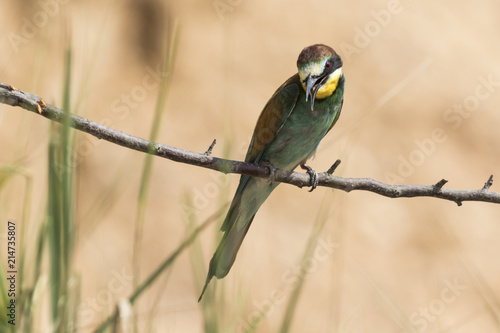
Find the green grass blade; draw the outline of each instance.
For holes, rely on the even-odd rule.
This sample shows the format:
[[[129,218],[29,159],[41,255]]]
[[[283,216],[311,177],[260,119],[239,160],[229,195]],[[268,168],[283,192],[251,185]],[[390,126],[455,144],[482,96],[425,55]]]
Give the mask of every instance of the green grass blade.
[[[144,281],[136,288],[134,292],[129,298],[129,302],[132,304],[141,296],[144,291],[152,285],[163,272],[171,266],[180,254],[192,244],[194,240],[198,237],[199,233],[205,229],[209,225],[217,219],[224,211],[227,207],[223,207],[223,209],[221,209],[206,220],[189,235],[169,257],[164,260],[162,264]],[[104,332],[109,325],[113,322],[116,315],[116,313],[105,320],[94,332],[98,333],[100,332]]]
[[[58,317],[58,304],[60,292],[59,286],[62,284],[61,275],[62,269],[59,255],[62,251],[61,244],[61,221],[60,210],[61,206],[59,180],[57,169],[58,168],[57,139],[57,133],[55,132],[54,125],[51,125],[51,139],[49,145],[48,157],[49,161],[48,184],[48,196],[47,233],[49,249],[50,275],[50,279],[51,283],[50,288],[51,297],[50,297],[52,320],[56,324]]]
[[[70,126],[71,95],[71,48],[67,47],[65,54],[65,70],[63,100],[63,109],[66,115],[62,126],[52,124],[49,146],[48,203],[47,232],[49,251],[52,324],[56,332],[66,332],[71,325],[71,301],[69,285],[71,274],[71,259],[73,251],[73,239],[74,235],[73,224],[73,183],[74,175],[72,165],[72,150],[73,145],[72,130]]]
[[[138,198],[138,207],[136,221],[136,229],[134,243],[134,256],[133,260],[134,270],[134,284],[136,287],[140,277],[140,261],[142,238],[148,193],[151,175],[151,171],[153,164],[153,155],[147,154],[145,157]],[[158,136],[162,117],[171,78],[174,66],[178,35],[178,25],[175,21],[172,33],[170,37],[169,52],[164,64],[163,73],[167,73],[162,78],[150,135],[149,140],[154,143]],[[152,144],[149,149],[155,149]]]
[[[20,230],[20,235],[16,239],[16,257],[18,258],[16,266],[18,272],[16,281],[17,289],[17,295],[16,299],[17,303],[17,313],[24,313],[24,308],[29,297],[23,289],[24,273],[26,253],[28,252],[26,241],[26,232],[30,229],[28,225],[29,221],[32,193],[33,181],[31,173],[28,170],[21,167],[13,166],[0,165],[0,188],[9,180],[13,177],[19,175],[25,179],[25,187],[23,205],[23,213],[21,222],[18,226],[17,230]],[[2,297],[0,304],[2,306],[8,301],[7,294],[3,288],[5,285],[1,284],[5,281],[3,269],[0,277],[1,281],[0,286],[0,290]],[[24,315],[17,318],[17,326],[26,325],[30,318]],[[3,322],[0,319],[0,324]]]
[[[70,259],[72,254],[73,234],[73,165],[72,161],[73,141],[70,114],[71,116],[71,69],[72,55],[71,48],[66,48],[65,67],[64,91],[63,96],[63,109],[66,114],[62,129],[62,136],[61,151],[64,170],[61,187],[62,191],[62,220],[64,243],[63,263],[66,273],[66,278],[69,279],[70,265]]]
[[[300,265],[307,262],[313,255],[320,235],[328,216],[329,200],[328,201],[330,190],[325,195],[309,238],[302,257]],[[291,295],[282,323],[280,331],[281,333],[285,333],[289,332],[291,326],[294,318],[299,298],[303,289],[304,283],[307,277],[307,272],[303,273],[305,271],[301,269],[301,274],[299,275],[297,284]],[[257,327],[254,324],[249,327]]]
[[[138,206],[136,220],[136,229],[134,237],[133,265],[134,277],[133,282],[134,288],[138,286],[140,279],[140,262],[142,251],[142,241],[147,202],[153,163],[153,155],[147,154],[145,158],[138,197]],[[176,51],[178,35],[178,24],[175,20],[172,31],[169,37],[170,41],[168,47],[168,51],[163,68],[163,77],[162,75],[159,93],[155,109],[155,113],[149,138],[150,143],[156,142],[160,128],[163,113],[174,66],[175,55]],[[138,315],[134,315],[134,323],[135,331],[137,331],[137,323],[135,319]],[[147,150],[153,153],[154,146],[152,143]],[[137,313],[138,309],[134,306],[134,312]]]
[[[222,321],[220,317],[224,313],[225,309],[223,306],[216,306],[216,301],[214,293],[210,291],[207,291],[204,296],[203,302],[200,303],[203,317],[204,327],[204,332],[211,333],[220,332],[220,327],[222,327]],[[205,282],[207,270],[204,263],[204,258],[202,248],[199,239],[196,239],[190,248],[190,257],[195,279],[197,294],[199,295]],[[186,194],[183,205],[185,209],[186,219],[186,229],[188,233],[193,233],[197,227],[197,213],[192,196]],[[225,212],[229,204],[227,201],[225,204],[221,205],[220,212],[221,212],[220,217],[225,216],[221,213]]]

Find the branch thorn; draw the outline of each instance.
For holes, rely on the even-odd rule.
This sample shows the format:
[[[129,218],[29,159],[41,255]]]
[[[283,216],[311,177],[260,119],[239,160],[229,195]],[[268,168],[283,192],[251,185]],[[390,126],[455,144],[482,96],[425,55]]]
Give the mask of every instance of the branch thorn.
[[[488,189],[492,186],[493,182],[493,175],[490,175],[489,179],[487,181],[484,185],[482,189],[483,190],[490,190]]]
[[[206,152],[204,154],[208,156],[210,156],[214,147],[216,143],[216,139],[213,140],[213,141]]]
[[[340,159],[337,159],[333,165],[328,169],[326,173],[329,175],[332,175],[338,166],[340,165],[341,161]]]
[[[449,180],[443,179],[441,180],[435,184],[434,183],[433,188],[435,192],[439,192],[448,181]]]

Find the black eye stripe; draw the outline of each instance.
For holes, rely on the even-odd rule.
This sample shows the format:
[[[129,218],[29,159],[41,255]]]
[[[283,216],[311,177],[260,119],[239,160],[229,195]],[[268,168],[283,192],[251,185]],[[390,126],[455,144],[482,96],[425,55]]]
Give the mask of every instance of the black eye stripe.
[[[327,74],[332,73],[334,70],[339,68],[342,67],[343,64],[341,59],[338,55],[334,55],[334,56],[327,60],[326,64],[325,62],[324,73]]]

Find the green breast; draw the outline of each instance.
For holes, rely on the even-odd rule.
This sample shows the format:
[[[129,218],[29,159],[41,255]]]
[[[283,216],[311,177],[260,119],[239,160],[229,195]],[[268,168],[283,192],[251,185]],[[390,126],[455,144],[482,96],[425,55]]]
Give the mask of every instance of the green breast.
[[[315,102],[314,111],[311,111],[310,99],[306,102],[306,98],[304,90],[300,86],[300,94],[296,104],[292,112],[277,135],[269,144],[263,158],[272,162],[275,167],[290,170],[295,168],[300,162],[306,158],[316,149],[320,142],[336,122],[340,114],[342,105],[345,79],[342,75],[337,88],[332,95],[323,99],[317,99]]]

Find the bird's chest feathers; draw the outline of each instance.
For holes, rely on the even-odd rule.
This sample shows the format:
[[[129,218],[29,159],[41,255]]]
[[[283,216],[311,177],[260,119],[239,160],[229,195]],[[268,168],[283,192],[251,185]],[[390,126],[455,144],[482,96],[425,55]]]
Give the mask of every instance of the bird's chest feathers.
[[[333,110],[329,105],[320,105],[313,111],[311,111],[308,104],[307,105],[291,115],[288,124],[286,131],[290,131],[290,134],[301,138],[304,140],[320,140],[322,137],[330,127],[334,117]]]

